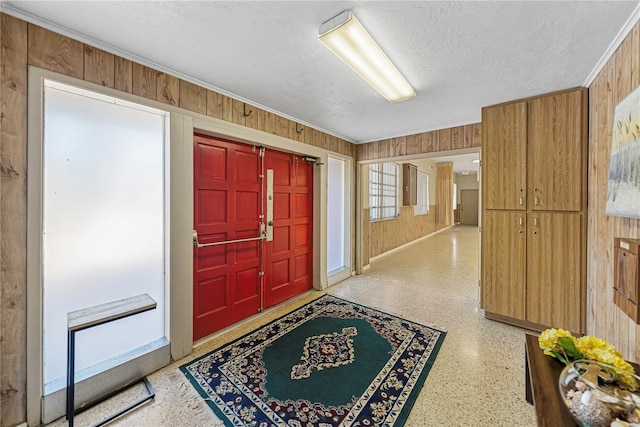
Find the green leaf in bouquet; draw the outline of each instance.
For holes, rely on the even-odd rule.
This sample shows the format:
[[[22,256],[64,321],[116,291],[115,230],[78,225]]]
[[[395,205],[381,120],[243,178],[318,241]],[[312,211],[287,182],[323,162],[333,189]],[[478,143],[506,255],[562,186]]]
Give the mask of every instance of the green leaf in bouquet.
[[[570,337],[558,337],[558,343],[563,349],[567,356],[572,359],[581,359],[584,357],[576,348],[573,339]]]

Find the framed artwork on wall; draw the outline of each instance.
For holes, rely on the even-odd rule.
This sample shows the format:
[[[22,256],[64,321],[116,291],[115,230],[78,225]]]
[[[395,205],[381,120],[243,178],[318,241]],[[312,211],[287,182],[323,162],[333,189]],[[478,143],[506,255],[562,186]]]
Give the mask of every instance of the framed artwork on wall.
[[[609,215],[640,219],[640,85],[616,106],[614,120],[611,148],[611,153],[608,180],[608,186],[605,213]]]

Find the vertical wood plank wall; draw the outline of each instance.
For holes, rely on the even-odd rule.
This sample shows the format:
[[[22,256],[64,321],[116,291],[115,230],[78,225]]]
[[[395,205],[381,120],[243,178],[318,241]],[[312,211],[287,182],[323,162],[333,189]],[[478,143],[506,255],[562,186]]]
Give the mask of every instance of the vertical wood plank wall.
[[[416,134],[394,138],[370,142],[365,144],[358,144],[356,157],[358,161],[364,161],[399,156],[411,155],[468,148],[480,147],[482,138],[481,131],[481,123],[477,123]]]
[[[366,216],[363,214],[362,227],[363,231],[362,240],[369,243],[364,243],[363,249],[366,248],[367,257],[364,256],[365,251],[363,251],[363,265],[367,265],[370,258],[378,255],[413,241],[432,233],[444,227],[436,224],[435,205],[430,205],[430,213],[424,215],[414,216],[414,206],[400,206],[400,216],[396,219],[385,220],[369,222],[369,209],[364,209]]]
[[[355,158],[355,146],[349,142],[299,124],[254,106],[247,105],[246,110],[252,113],[244,117],[245,104],[239,101],[109,53],[2,13],[1,17],[1,62],[0,85],[1,130],[0,233],[2,245],[0,252],[0,426],[17,425],[26,420],[26,165],[27,131],[27,66],[32,65],[148,98],[302,142]]]
[[[640,327],[636,324],[613,303],[614,237],[623,237],[640,239],[640,220],[608,216],[605,215],[610,151],[615,106],[634,89],[640,85],[640,22],[638,22],[589,87],[589,124],[588,217],[587,290],[587,333],[606,339],[622,351],[625,358],[640,363]]]

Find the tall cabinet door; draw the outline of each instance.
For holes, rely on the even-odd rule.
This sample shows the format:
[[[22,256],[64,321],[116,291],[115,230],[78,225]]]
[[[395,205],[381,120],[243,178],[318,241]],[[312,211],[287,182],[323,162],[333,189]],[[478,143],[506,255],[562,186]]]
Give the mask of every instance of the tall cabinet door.
[[[527,237],[528,252],[527,263],[527,320],[540,325],[549,325],[575,332],[582,331],[583,306],[581,276],[582,267],[581,244],[582,215],[577,213],[531,213],[528,218]]]
[[[483,171],[483,209],[492,209],[526,210],[526,190],[527,134],[527,101],[519,102],[483,108],[482,113],[483,135],[482,151]]]
[[[529,166],[528,171],[529,204],[532,210],[557,211],[581,211],[584,205],[583,201],[586,178],[586,151],[584,133],[584,109],[586,104],[584,91],[570,91],[529,100],[528,128],[529,126],[528,153]]]
[[[491,211],[484,211],[482,219],[483,224],[482,251],[482,305],[485,310],[492,313],[519,319],[525,319],[525,252],[526,248],[525,217],[525,212]]]

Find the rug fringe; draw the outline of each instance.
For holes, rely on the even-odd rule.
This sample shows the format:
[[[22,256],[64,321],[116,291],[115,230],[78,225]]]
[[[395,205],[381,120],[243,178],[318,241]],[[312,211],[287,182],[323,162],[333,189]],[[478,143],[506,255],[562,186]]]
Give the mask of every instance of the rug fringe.
[[[199,395],[187,378],[179,369],[176,369],[169,374],[170,381],[175,384],[177,384],[177,392],[181,400],[192,412],[194,425],[211,425],[215,427],[224,427],[224,422],[217,417],[215,415],[210,407],[205,403],[206,399]]]

